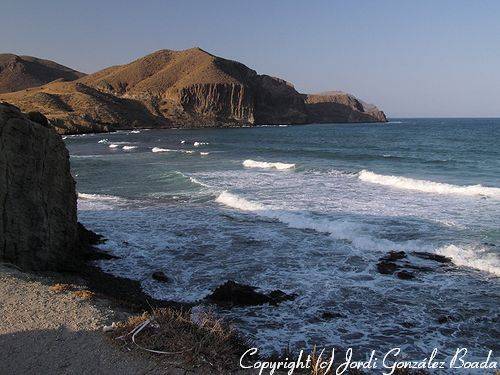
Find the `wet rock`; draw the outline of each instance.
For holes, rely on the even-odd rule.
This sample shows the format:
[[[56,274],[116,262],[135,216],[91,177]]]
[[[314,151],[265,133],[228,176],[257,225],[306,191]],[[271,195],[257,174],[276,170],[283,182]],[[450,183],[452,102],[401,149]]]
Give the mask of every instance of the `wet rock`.
[[[100,244],[105,242],[105,240],[103,236],[96,233],[86,228],[79,222],[77,223],[78,229],[78,234],[79,240],[82,244],[89,245],[95,245]]]
[[[214,292],[207,296],[206,299],[211,302],[224,306],[245,306],[260,305],[268,303],[274,305],[287,300],[292,300],[296,298],[296,295],[292,294],[287,294],[282,291],[278,290],[273,291],[267,295],[263,293],[256,291],[257,287],[242,284],[232,281],[227,281],[227,282],[217,287]]]
[[[295,294],[288,294],[280,290],[274,290],[268,294],[268,296],[272,301],[272,303],[276,304],[280,302],[293,300],[298,296]]]
[[[415,278],[415,277],[414,273],[410,272],[406,270],[402,270],[398,272],[396,272],[396,276],[401,279],[406,280],[410,280]]]
[[[339,318],[343,318],[346,316],[342,314],[337,312],[324,312],[321,316],[322,319],[325,320],[329,320]]]
[[[152,273],[152,278],[157,281],[166,283],[167,282],[171,281],[170,280],[165,274],[164,272],[160,271],[156,271]]]
[[[390,251],[387,255],[380,259],[383,259],[381,260],[393,261],[400,260],[407,257],[406,253],[403,251]]]
[[[385,260],[381,260],[377,265],[377,269],[379,273],[384,274],[392,274],[400,268],[396,263],[389,261]]]
[[[454,321],[456,319],[450,315],[440,315],[442,316],[438,317],[437,321],[439,324],[443,324]]]
[[[415,251],[411,253],[416,257],[427,260],[432,260],[441,263],[450,263],[452,262],[451,258],[444,256],[436,254],[425,252],[419,252]]]

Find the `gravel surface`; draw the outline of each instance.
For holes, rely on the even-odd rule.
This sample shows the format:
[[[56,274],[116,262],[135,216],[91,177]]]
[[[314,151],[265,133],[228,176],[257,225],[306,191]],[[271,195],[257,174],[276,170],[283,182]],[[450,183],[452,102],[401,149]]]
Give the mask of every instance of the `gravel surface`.
[[[159,374],[184,374],[185,370],[159,368],[159,364],[149,358],[122,351],[111,343],[102,331],[103,325],[126,318],[127,312],[112,308],[110,302],[104,299],[84,300],[72,293],[79,288],[58,293],[48,289],[57,282],[54,278],[30,275],[0,264],[0,374]]]

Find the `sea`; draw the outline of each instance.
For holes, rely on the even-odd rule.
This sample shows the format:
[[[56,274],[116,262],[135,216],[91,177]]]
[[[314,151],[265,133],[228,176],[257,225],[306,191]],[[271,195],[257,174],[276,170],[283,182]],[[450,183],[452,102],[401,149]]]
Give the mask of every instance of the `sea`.
[[[99,247],[120,259],[99,261],[99,266],[106,272],[140,281],[146,293],[159,299],[192,302],[199,301],[227,279],[254,286],[264,293],[277,289],[297,295],[297,299],[279,304],[225,309],[203,304],[197,309],[209,309],[237,328],[265,354],[319,347],[351,348],[362,358],[373,350],[384,352],[397,346],[408,360],[422,360],[437,348],[439,357],[451,356],[458,348],[468,348],[467,358],[485,359],[491,349],[498,362],[500,343],[500,119],[430,118],[426,119],[394,119],[386,123],[258,126],[241,128],[137,130],[100,134],[65,136],[78,194],[78,220],[108,240]],[[415,278],[408,280],[377,272],[377,262],[390,251],[404,251]],[[415,256],[417,251],[450,257],[450,264]],[[160,269],[172,280],[168,284],[152,280],[151,273]]]

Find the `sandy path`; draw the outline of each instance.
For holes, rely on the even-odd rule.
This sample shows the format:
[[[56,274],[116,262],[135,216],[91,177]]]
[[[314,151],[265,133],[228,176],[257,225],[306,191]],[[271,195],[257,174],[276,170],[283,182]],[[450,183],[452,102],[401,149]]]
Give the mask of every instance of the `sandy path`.
[[[175,369],[160,369],[156,363],[146,358],[123,352],[109,343],[101,330],[103,325],[124,318],[125,313],[111,309],[108,301],[104,300],[87,301],[79,299],[70,292],[64,293],[54,293],[48,289],[55,282],[49,278],[31,276],[0,265],[0,374],[180,374],[184,374],[185,370]]]

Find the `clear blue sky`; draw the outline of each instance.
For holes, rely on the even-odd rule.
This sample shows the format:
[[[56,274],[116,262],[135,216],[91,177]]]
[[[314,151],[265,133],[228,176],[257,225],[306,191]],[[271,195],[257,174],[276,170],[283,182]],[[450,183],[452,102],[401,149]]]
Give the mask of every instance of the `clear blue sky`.
[[[325,0],[293,1],[219,1],[215,0],[197,1],[115,1],[1,0],[0,15],[0,51],[47,58],[88,73],[112,65],[125,63],[159,49],[185,49],[196,45],[216,55],[240,61],[259,72],[281,77],[292,82],[301,92],[317,92],[334,89],[347,91],[378,105],[390,116],[500,116],[500,1],[404,1],[329,1]]]

